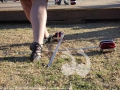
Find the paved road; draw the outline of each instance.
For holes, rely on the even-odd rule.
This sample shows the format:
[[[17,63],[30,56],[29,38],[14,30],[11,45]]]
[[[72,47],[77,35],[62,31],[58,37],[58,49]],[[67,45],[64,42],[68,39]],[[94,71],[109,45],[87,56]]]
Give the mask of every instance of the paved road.
[[[50,0],[48,4],[48,9],[92,9],[103,8],[101,9],[105,8],[103,9],[110,8],[120,8],[120,0],[77,0],[77,4],[75,5],[64,5],[63,1],[62,4],[58,6],[59,5],[54,5],[54,0]],[[9,1],[6,3],[1,3],[0,1],[0,11],[11,11],[16,10],[14,11],[18,10],[22,10],[20,2],[15,2]]]

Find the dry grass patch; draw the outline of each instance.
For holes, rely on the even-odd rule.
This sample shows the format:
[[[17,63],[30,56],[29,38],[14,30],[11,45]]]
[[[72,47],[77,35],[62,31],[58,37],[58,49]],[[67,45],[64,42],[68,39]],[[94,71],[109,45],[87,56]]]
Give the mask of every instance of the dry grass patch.
[[[47,64],[52,54],[51,52],[43,52],[41,61],[39,62],[35,62],[33,63],[29,61],[29,56],[31,52],[29,49],[29,45],[33,40],[31,26],[28,24],[19,24],[14,25],[10,24],[1,24],[0,27],[0,88],[5,87],[15,88],[18,87],[34,87],[53,88],[57,90],[57,87],[66,89],[70,87],[70,83],[73,88],[73,90],[80,90],[78,89],[85,90],[119,90],[120,88],[120,83],[119,85],[120,79],[120,34],[119,36],[120,30],[120,22],[115,22],[117,23],[98,23],[70,25],[52,25],[47,27],[48,31],[52,34],[53,34],[57,31],[62,31],[65,35],[64,40],[61,45],[60,49],[69,48],[76,48],[92,46],[98,46],[100,41],[106,39],[112,39],[115,41],[116,45],[116,51],[111,53],[103,54],[99,52],[99,49],[87,50],[84,52],[89,56],[91,63],[91,68],[89,74],[84,77],[82,77],[79,75],[75,74],[68,76],[64,75],[61,71],[61,68],[63,64],[67,63],[71,63],[71,59],[70,58],[63,55],[63,52],[59,52],[56,56],[52,66],[51,67],[46,69],[45,67]],[[81,63],[86,64],[86,60],[83,56],[79,55],[72,51],[71,53],[72,53],[75,58],[77,63],[79,64]],[[44,46],[43,50],[54,50],[56,45],[56,43],[51,43]]]

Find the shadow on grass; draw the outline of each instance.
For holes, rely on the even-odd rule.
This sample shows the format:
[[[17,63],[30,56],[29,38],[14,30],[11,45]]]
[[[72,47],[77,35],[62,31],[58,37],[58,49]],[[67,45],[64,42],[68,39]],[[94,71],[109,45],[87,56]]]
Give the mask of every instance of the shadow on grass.
[[[28,62],[29,60],[29,56],[25,56],[25,53],[27,55],[31,53],[29,52],[25,51],[27,52],[23,51],[24,52],[18,51],[19,52],[15,51],[17,52],[12,52],[11,48],[19,47],[24,46],[28,46],[31,44],[29,43],[22,43],[20,44],[14,44],[10,45],[0,46],[0,50],[3,52],[3,56],[6,56],[4,57],[0,57],[0,61],[4,61],[17,62]],[[12,55],[13,53],[14,55],[14,56]],[[15,56],[16,54],[17,56]],[[11,56],[10,57],[10,55],[11,55]],[[18,56],[18,55],[19,55],[20,56]]]
[[[89,56],[101,55],[103,53],[99,51],[96,51],[92,50],[94,51],[91,50],[86,52],[85,50],[84,53]],[[77,53],[75,54],[71,54],[74,56],[84,56],[82,55]]]
[[[57,24],[53,25],[47,25],[47,27],[54,28],[64,28],[62,29],[66,28],[70,28],[74,30],[85,29],[93,29],[101,27],[105,27],[110,26],[109,23],[112,23],[114,27],[115,26],[119,26],[117,25],[120,24],[120,20],[112,20],[114,19],[110,20],[106,19],[108,20],[97,20],[93,19],[95,20],[86,20],[86,23],[82,24],[77,23],[79,24],[71,24],[67,23],[64,25],[65,24],[61,25],[55,25]],[[30,21],[13,21],[15,22],[11,21],[13,22],[7,21],[9,22],[2,22],[4,21],[0,22],[0,29],[11,29],[26,28],[32,28],[30,23],[28,22]],[[93,24],[95,25],[92,25]]]
[[[57,29],[61,28],[65,29],[63,28],[70,28],[70,31],[69,32],[76,30],[87,29],[87,32],[72,34],[65,35],[64,39],[67,40],[78,39],[82,39],[80,38],[85,39],[90,38],[103,40],[106,39],[112,39],[119,38],[120,36],[118,33],[120,33],[120,22],[115,23],[117,22],[112,23],[114,22],[107,23],[109,22],[97,23],[97,22],[95,23],[80,24],[64,25],[48,25],[48,27],[52,28],[50,29],[55,28],[59,28]],[[22,23],[23,22],[18,22],[17,25],[14,21],[13,23],[7,24],[6,23],[4,24],[3,22],[3,26],[1,23],[0,28],[1,29],[12,29],[10,28],[14,29],[17,28],[15,29],[20,28],[31,28],[31,27],[30,23],[26,22]],[[103,30],[99,30],[99,28],[106,28]],[[98,30],[96,31],[93,30],[95,29],[98,28]],[[93,31],[90,30],[92,29]],[[110,28],[107,28],[108,27]]]
[[[67,40],[77,39],[81,39],[82,37],[83,40],[88,39],[92,39],[96,40],[96,39],[100,40],[111,39],[120,38],[120,34],[119,36],[120,30],[120,26],[116,28],[107,28],[104,30],[92,31],[90,31],[82,33],[71,34],[65,35],[64,39]],[[94,28],[92,29],[94,30]],[[74,30],[74,29],[73,28],[73,30]]]
[[[15,62],[13,63],[20,62],[28,62],[29,63],[30,62],[29,57],[25,56],[17,57],[10,56],[12,57],[0,57],[0,62],[6,61],[11,62]]]
[[[29,21],[13,21],[15,22],[11,21],[6,22],[2,21],[1,23],[0,21],[0,30],[5,29],[12,29],[25,28],[31,28],[31,23],[30,25]]]
[[[5,50],[15,47],[25,46],[29,46],[31,44],[29,43],[22,43],[20,44],[14,44],[2,46],[0,46],[0,50]]]
[[[115,22],[111,21],[113,22],[109,22],[105,21],[107,22],[99,22],[101,23],[97,22],[92,23],[80,24],[64,25],[51,25],[50,28],[62,28],[61,31],[67,28],[67,29],[71,29],[67,32],[73,32],[75,30],[75,32],[77,32],[76,30],[80,30],[79,31],[84,29],[88,32],[78,33],[77,33],[65,35],[64,39],[67,40],[80,39],[82,38],[83,40],[91,38],[96,40],[97,39],[102,40],[107,39],[111,39],[120,38],[120,35],[117,33],[120,33],[120,22]]]

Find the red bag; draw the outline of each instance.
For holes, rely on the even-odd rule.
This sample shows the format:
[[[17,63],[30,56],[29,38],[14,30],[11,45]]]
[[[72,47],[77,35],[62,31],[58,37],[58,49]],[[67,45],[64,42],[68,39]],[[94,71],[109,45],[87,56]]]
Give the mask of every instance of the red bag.
[[[99,46],[102,52],[108,52],[115,51],[115,46],[116,48],[115,44],[113,40],[105,40],[101,41]]]

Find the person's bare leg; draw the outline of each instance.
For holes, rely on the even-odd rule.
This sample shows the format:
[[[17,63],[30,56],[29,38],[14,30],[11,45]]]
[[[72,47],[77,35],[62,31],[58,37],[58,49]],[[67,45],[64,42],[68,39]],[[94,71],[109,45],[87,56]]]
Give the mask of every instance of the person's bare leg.
[[[24,10],[26,16],[31,23],[30,16],[30,15],[32,4],[34,1],[28,0],[21,0],[21,4]],[[46,39],[49,35],[49,34],[46,27],[45,26],[44,36]]]
[[[20,0],[22,6],[24,10],[26,16],[29,21],[31,22],[30,17],[30,13],[32,5],[32,4],[31,0]]]
[[[47,13],[47,1],[45,0],[30,0],[33,2],[32,5],[32,6],[30,14],[30,18],[33,30],[34,43],[35,42],[36,42],[40,44],[43,44],[44,35],[46,27]]]
[[[30,56],[30,61],[39,60],[41,59],[42,47],[43,41],[44,37],[48,37],[49,35],[46,28],[47,12],[47,1],[45,0],[21,0],[21,4],[28,19],[31,23],[33,31],[34,42],[30,44],[30,49],[32,52]]]

